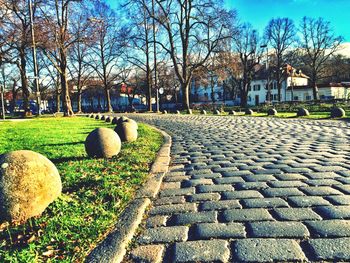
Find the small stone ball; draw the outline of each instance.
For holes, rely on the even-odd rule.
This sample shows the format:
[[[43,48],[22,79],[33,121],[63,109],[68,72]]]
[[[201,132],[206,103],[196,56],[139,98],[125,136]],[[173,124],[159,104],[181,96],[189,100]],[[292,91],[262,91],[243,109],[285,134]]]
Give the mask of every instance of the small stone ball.
[[[192,109],[188,109],[187,111],[187,115],[188,114],[192,115]]]
[[[206,110],[202,109],[201,112],[201,114],[206,115],[207,114]]]
[[[100,119],[101,120],[105,120],[106,118],[105,114],[104,116],[103,114]]]
[[[110,123],[111,122],[111,118],[112,117],[108,116],[105,118],[105,122]]]
[[[136,126],[131,122],[129,122],[125,121],[116,125],[115,131],[119,136],[122,142],[132,142],[137,140],[138,134]]]
[[[213,114],[214,113],[216,115],[221,115],[221,112],[218,110],[214,110]]]
[[[111,122],[113,124],[117,124],[118,122],[119,117],[118,119],[118,117],[114,117]]]
[[[305,116],[309,116],[310,115],[308,110],[304,108],[300,108],[297,113],[297,116],[300,117]]]
[[[98,120],[99,120],[103,117],[99,114],[97,114],[96,116],[95,114],[95,119]]]
[[[236,115],[236,112],[234,110],[230,110],[229,113],[229,115]]]
[[[164,109],[162,113],[164,114],[166,114],[169,113],[165,110]]]
[[[182,113],[178,110],[176,110],[176,114],[180,114]]]
[[[0,221],[6,220],[11,222],[22,222],[32,217],[40,215],[47,207],[51,203],[61,194],[62,188],[61,178],[57,169],[53,163],[43,155],[32,151],[24,150],[19,150],[0,155]]]
[[[85,149],[89,157],[106,158],[110,158],[114,156],[118,155],[121,149],[121,142],[120,138],[116,132],[111,129],[107,128],[97,128],[90,133],[87,137],[85,141]]]
[[[97,116],[95,114],[91,114],[90,117],[91,118],[95,118]]]
[[[335,107],[331,109],[331,118],[341,118],[346,116],[346,113],[344,109],[339,107]]]
[[[254,113],[252,109],[246,109],[245,111],[245,115],[253,115]]]
[[[269,116],[276,116],[277,114],[277,110],[273,108],[274,109],[269,109],[267,113]]]

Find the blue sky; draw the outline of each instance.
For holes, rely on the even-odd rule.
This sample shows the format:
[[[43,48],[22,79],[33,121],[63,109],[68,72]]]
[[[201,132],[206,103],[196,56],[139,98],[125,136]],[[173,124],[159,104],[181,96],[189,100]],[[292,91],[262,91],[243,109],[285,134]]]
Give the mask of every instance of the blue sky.
[[[270,19],[274,17],[288,17],[294,20],[297,25],[304,15],[317,18],[322,17],[327,20],[330,21],[333,28],[337,35],[342,35],[345,39],[346,42],[350,42],[350,0],[225,0],[226,6],[231,9],[235,9],[238,11],[239,19],[243,22],[249,22],[257,29],[262,32]],[[119,2],[123,2],[123,0],[107,0],[112,6],[116,7]]]

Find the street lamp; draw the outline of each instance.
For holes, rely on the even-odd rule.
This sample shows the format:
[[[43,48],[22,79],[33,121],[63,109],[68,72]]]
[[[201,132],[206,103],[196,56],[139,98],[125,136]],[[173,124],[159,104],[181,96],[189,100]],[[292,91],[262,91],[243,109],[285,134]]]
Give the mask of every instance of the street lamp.
[[[267,100],[270,105],[271,99],[271,90],[270,85],[269,81],[270,82],[269,65],[268,49],[268,45],[266,44],[264,44],[259,47],[261,48],[266,48],[266,63],[267,79]]]
[[[41,105],[40,98],[39,79],[38,73],[37,58],[36,51],[35,34],[34,30],[33,17],[32,0],[28,0],[29,9],[30,17],[30,24],[32,43],[32,54],[33,58],[34,76],[34,81],[36,89],[37,107],[37,115],[39,116],[41,115],[40,110],[40,103]]]

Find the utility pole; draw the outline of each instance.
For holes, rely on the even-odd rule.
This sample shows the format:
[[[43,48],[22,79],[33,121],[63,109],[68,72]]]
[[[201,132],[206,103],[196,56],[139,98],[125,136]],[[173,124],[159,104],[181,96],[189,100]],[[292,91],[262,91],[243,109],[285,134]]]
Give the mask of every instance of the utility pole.
[[[159,89],[157,81],[157,61],[156,44],[156,35],[155,22],[155,18],[154,20],[155,13],[154,0],[152,0],[152,7],[153,21],[152,25],[153,29],[153,40],[154,58],[154,80],[156,91],[156,111],[158,114],[159,110]]]
[[[34,76],[34,81],[36,90],[37,108],[37,116],[39,116],[41,115],[40,110],[40,105],[41,103],[40,98],[39,79],[38,69],[37,62],[36,46],[35,39],[34,24],[33,19],[34,21],[33,12],[32,0],[28,0],[29,9],[30,17],[31,39],[32,37],[32,54],[33,58]]]

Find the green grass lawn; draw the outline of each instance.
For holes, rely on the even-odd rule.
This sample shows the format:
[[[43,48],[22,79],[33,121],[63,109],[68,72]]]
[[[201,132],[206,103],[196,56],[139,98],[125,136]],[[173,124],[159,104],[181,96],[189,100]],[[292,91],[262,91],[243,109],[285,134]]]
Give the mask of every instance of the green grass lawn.
[[[0,123],[0,154],[9,151],[23,149],[36,151],[44,155],[54,162],[60,173],[63,185],[63,192],[60,198],[50,205],[40,217],[29,220],[26,224],[18,226],[9,226],[3,223],[0,227],[0,262],[81,262],[89,252],[105,235],[112,227],[127,204],[131,200],[136,189],[146,180],[150,166],[154,160],[163,140],[162,135],[145,124],[139,124],[139,138],[136,142],[123,144],[119,155],[109,160],[87,158],[84,147],[84,142],[89,132],[98,127],[107,127],[114,128],[114,126],[101,121],[80,117],[73,118],[53,118],[35,119],[23,122],[8,122]]]

